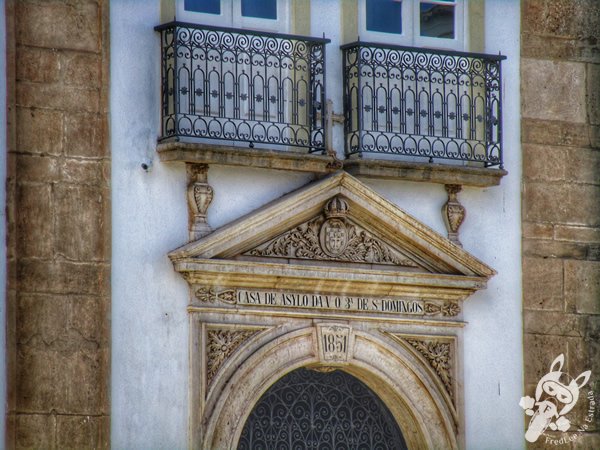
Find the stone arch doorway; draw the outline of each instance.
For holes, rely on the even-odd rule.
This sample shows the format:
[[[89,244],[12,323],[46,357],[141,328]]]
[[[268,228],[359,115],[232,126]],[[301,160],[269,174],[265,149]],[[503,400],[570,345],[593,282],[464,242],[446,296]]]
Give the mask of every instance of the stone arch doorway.
[[[249,416],[243,429],[238,445],[238,450],[269,448],[335,449],[340,448],[355,449],[406,450],[406,446],[402,433],[391,412],[372,390],[358,379],[342,370],[324,371],[299,368],[281,378],[263,394]]]
[[[425,363],[412,352],[378,332],[355,331],[352,356],[340,370],[351,375],[369,387],[390,411],[402,432],[406,447],[412,450],[431,448],[458,449],[461,431],[457,429],[452,409]],[[285,327],[272,329],[247,345],[246,349],[230,359],[222,370],[203,406],[204,417],[192,417],[192,424],[198,426],[192,448],[236,448],[246,423],[259,400],[276,382],[295,370],[303,367],[324,368],[329,366],[319,359],[317,348],[317,333],[315,327],[308,327],[286,332]]]

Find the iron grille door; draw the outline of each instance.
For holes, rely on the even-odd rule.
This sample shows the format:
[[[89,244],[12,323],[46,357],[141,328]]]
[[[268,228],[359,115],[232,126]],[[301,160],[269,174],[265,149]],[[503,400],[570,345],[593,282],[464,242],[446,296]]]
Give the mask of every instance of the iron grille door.
[[[237,449],[317,449],[321,450],[330,449],[407,449],[404,438],[392,414],[379,398],[363,383],[354,377],[340,370],[325,373],[301,368],[290,373],[279,380],[261,397],[246,422]]]

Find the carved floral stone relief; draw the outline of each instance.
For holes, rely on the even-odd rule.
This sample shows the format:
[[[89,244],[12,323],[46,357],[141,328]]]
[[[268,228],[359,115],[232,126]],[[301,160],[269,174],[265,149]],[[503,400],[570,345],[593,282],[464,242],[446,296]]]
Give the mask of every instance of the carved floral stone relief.
[[[208,328],[206,332],[206,386],[210,387],[216,375],[227,359],[244,343],[259,333],[262,329],[224,329]]]
[[[218,301],[228,304],[237,304],[237,289],[232,289],[218,290],[214,288],[210,287],[200,287],[195,291],[195,295],[198,300],[204,303],[214,303]]]
[[[441,342],[433,340],[406,339],[421,355],[423,355],[439,377],[451,398],[455,403],[454,389],[453,385],[454,381],[452,374],[452,366],[454,362],[452,357],[451,346],[450,342]]]
[[[427,302],[425,305],[425,311],[426,315],[440,315],[449,317],[453,317],[458,315],[461,311],[459,304],[454,302],[444,302],[443,304],[439,304]]]
[[[346,262],[393,265],[418,268],[419,266],[396,250],[347,218],[349,210],[348,204],[342,197],[338,196],[331,199],[324,208],[323,214],[296,227],[244,254],[251,256],[308,259],[326,260]]]
[[[406,342],[424,358],[436,374],[450,397],[453,404],[456,406],[455,389],[455,367],[456,363],[455,358],[454,341],[450,338],[443,338],[431,336],[408,336],[397,334],[392,334],[395,338]]]

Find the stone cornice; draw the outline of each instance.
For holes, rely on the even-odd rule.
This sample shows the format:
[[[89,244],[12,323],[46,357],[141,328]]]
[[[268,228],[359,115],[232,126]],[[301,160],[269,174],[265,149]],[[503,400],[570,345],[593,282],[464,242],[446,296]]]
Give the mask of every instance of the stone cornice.
[[[199,284],[212,286],[283,290],[293,290],[337,294],[373,296],[398,296],[431,299],[461,301],[476,291],[486,288],[486,281],[481,277],[383,270],[357,270],[351,267],[326,267],[314,265],[277,264],[251,261],[187,258],[174,261],[175,269],[183,275],[190,284]]]

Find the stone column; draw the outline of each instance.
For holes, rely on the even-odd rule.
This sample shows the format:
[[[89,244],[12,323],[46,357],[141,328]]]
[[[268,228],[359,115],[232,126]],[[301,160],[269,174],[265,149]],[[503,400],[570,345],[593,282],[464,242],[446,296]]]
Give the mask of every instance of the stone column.
[[[110,441],[110,197],[110,154],[108,134],[109,17],[108,0],[71,2],[10,0],[6,4],[7,21],[9,134],[7,195],[8,259],[7,331],[8,387],[7,448],[108,448]]]
[[[590,403],[585,396],[591,390],[595,392],[597,411],[600,392],[600,54],[597,49],[600,38],[600,3],[595,1],[571,0],[527,0],[522,3],[521,58],[521,94],[523,171],[522,218],[524,346],[525,392],[532,397],[540,377],[547,373],[553,360],[560,354],[565,354],[564,370],[574,378],[584,371],[592,370],[592,377],[583,389],[576,406],[567,416],[572,425],[568,432],[546,431],[550,438],[566,438],[572,448],[600,448],[600,414],[596,411],[591,420],[587,420]],[[575,424],[586,424],[586,429],[581,433]],[[530,448],[538,448],[539,441],[535,444],[529,444]]]

